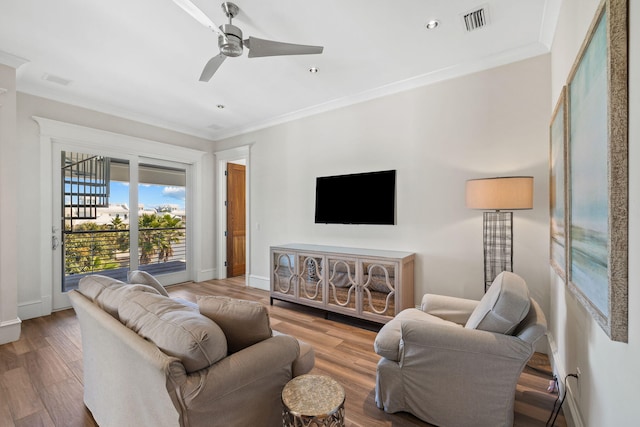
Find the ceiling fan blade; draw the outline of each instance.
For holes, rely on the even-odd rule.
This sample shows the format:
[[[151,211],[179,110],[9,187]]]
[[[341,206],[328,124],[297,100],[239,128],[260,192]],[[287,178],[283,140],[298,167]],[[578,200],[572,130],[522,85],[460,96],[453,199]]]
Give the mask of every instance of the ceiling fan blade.
[[[293,44],[280,42],[252,37],[250,37],[244,41],[244,46],[249,49],[248,57],[263,57],[270,56],[293,55],[320,54],[324,51],[322,46],[314,46]]]
[[[199,22],[206,27],[210,29],[219,35],[224,36],[224,35],[217,25],[200,9],[196,6],[189,0],[173,0],[177,5]]]
[[[201,75],[199,79],[202,82],[208,82],[213,76],[218,69],[222,64],[227,57],[221,53],[219,55],[215,56],[209,60],[205,66]]]

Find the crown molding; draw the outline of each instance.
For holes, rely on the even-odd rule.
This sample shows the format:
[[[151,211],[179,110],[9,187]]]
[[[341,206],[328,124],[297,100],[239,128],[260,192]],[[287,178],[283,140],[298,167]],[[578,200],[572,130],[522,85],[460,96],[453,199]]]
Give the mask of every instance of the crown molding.
[[[21,66],[29,62],[29,60],[19,57],[4,51],[0,50],[0,64],[8,66],[17,69]]]
[[[211,137],[218,141],[227,138],[255,131],[333,110],[378,98],[410,90],[497,67],[549,53],[549,48],[543,44],[536,42],[520,48],[498,53],[494,55],[421,75],[356,94],[351,95],[290,113],[245,125],[213,132]]]
[[[544,5],[543,18],[541,23],[539,41],[550,50],[553,42],[561,8],[562,0],[546,0]]]
[[[62,94],[52,91],[47,91],[39,86],[33,86],[23,85],[19,87],[19,92],[38,97],[109,115],[126,120],[132,121],[168,130],[212,141],[213,141],[213,132],[209,130],[189,127],[131,111],[89,101],[80,97],[67,94]]]

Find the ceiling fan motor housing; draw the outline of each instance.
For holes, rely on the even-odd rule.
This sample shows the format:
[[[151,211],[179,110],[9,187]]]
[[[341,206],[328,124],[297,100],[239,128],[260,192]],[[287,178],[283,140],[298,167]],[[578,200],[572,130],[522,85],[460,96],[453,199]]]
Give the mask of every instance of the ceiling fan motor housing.
[[[226,35],[226,37],[220,36],[218,38],[219,49],[225,56],[234,57],[240,56],[243,51],[243,46],[242,31],[237,27],[231,24],[224,24],[219,27],[222,32]]]

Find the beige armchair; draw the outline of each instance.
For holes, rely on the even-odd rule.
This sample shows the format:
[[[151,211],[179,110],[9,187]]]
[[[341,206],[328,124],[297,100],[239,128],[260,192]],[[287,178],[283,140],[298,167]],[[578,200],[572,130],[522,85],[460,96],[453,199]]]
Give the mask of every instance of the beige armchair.
[[[546,319],[538,304],[530,297],[526,284],[522,278],[513,273],[503,272],[497,277],[481,301],[426,294],[419,309],[408,309],[401,312],[380,330],[374,344],[376,353],[382,356],[377,366],[376,403],[379,408],[391,413],[402,411],[408,412],[429,423],[445,427],[466,426],[480,426],[495,427],[512,425],[516,383],[525,365],[534,352],[534,343],[546,333]]]

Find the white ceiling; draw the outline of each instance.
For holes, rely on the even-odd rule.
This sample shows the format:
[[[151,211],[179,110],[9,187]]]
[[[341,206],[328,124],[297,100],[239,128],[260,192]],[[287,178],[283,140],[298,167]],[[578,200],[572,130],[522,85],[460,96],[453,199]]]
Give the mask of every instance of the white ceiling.
[[[17,90],[211,139],[217,139],[459,75],[504,64],[548,52],[556,22],[561,0],[235,0],[241,11],[232,23],[242,29],[245,38],[252,36],[286,42],[324,46],[324,54],[316,55],[248,58],[246,52],[239,58],[228,58],[208,84],[197,81],[205,63],[218,52],[216,34],[201,25],[170,0],[0,0],[0,62],[18,64],[24,59],[17,72]],[[489,16],[489,26],[472,32],[465,31],[461,14],[485,5]],[[217,0],[192,0],[218,25],[228,22]],[[44,74],[71,80],[66,86],[43,79]],[[435,17],[442,23],[436,30],[425,30],[425,23]],[[313,75],[307,70],[314,65],[321,71]]]

